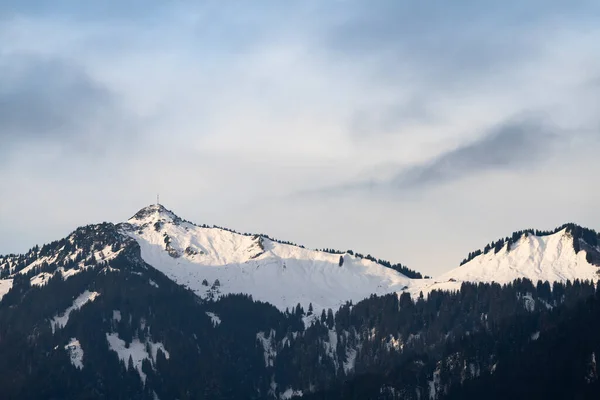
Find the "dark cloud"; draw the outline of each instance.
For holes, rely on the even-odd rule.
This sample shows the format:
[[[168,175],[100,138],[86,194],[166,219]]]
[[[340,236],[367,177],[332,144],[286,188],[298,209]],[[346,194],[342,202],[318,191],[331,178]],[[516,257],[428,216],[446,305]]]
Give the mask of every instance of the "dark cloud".
[[[114,97],[111,92],[90,77],[85,70],[73,64],[60,59],[28,56],[8,56],[0,59],[0,140],[6,150],[12,145],[22,143],[42,143],[46,141],[57,141],[74,145],[88,145],[115,134],[115,128],[121,121]]]
[[[549,151],[557,136],[538,122],[526,120],[508,122],[494,128],[480,139],[447,152],[424,164],[415,166],[400,173],[391,180],[391,185],[395,188],[420,188],[456,180],[472,175],[487,172],[493,170],[501,170],[518,168],[539,162],[541,157]]]
[[[493,128],[478,139],[441,154],[426,162],[402,170],[388,180],[374,179],[335,185],[294,193],[294,196],[337,196],[352,193],[368,193],[374,195],[388,196],[393,193],[415,194],[425,189],[492,171],[516,170],[543,162],[549,156],[561,136],[557,132],[557,128],[547,128],[535,118],[512,120]]]

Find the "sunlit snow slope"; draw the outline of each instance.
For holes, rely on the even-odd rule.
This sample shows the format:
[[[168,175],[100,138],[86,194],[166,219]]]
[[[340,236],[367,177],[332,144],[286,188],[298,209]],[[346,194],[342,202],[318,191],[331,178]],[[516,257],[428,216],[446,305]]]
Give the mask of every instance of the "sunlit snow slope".
[[[440,282],[447,282],[452,279],[459,281],[508,283],[518,278],[526,278],[534,282],[539,280],[552,282],[557,281],[576,280],[597,280],[599,268],[585,261],[587,252],[583,250],[576,254],[573,245],[573,237],[565,229],[551,235],[543,236],[537,236],[530,234],[523,237],[509,247],[505,245],[497,254],[493,250],[485,254],[481,254],[465,264],[442,275],[434,280]]]
[[[121,224],[120,229],[139,243],[143,260],[178,283],[188,287],[203,298],[233,293],[244,293],[252,295],[254,299],[271,303],[280,309],[295,307],[299,303],[306,309],[311,302],[316,312],[329,308],[335,309],[349,300],[356,302],[373,294],[383,294],[400,291],[417,284],[418,280],[412,280],[394,270],[371,261],[343,254],[343,266],[339,265],[340,255],[307,249],[297,246],[279,243],[257,235],[245,235],[218,228],[200,227],[182,220],[158,204],[141,210],[125,224]]]

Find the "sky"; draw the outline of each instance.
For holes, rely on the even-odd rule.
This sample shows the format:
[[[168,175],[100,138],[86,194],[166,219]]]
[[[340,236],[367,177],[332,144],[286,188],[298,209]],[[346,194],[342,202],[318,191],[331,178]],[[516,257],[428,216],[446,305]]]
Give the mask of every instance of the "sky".
[[[272,236],[314,248],[354,249],[434,276],[457,266],[468,253],[514,231],[528,228],[551,229],[569,221],[600,230],[600,156],[600,3],[596,1],[430,1],[366,0],[206,1],[107,0],[102,2],[7,0],[0,2],[0,254],[23,252],[37,244],[58,240],[79,226],[103,221],[122,222],[160,195],[162,204],[187,220]]]

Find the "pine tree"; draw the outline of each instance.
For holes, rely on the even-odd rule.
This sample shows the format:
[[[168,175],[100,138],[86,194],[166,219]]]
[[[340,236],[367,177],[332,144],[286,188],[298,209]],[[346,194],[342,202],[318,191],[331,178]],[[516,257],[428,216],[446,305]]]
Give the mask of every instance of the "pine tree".
[[[127,369],[128,371],[132,371],[134,370],[134,366],[132,358],[132,356],[130,355],[128,360]]]
[[[329,329],[332,329],[334,325],[334,319],[333,312],[331,308],[329,308],[327,312],[327,314],[326,323]]]

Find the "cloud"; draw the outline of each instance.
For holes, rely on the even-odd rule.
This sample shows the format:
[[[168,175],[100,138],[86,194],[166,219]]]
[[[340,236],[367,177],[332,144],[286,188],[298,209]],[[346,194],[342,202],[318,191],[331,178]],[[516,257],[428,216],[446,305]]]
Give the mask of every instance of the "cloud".
[[[346,182],[297,192],[289,197],[300,196],[309,198],[322,196],[331,197],[346,196],[352,194],[366,194],[397,199],[400,193],[405,200],[411,201],[415,199],[412,195],[444,185],[493,172],[511,173],[526,168],[537,169],[550,159],[558,144],[585,135],[571,132],[568,136],[556,126],[546,125],[537,118],[530,116],[510,119],[494,126],[470,141],[451,147],[436,155],[421,162],[414,163],[408,166],[400,166],[392,164],[383,164],[373,169],[374,173],[371,177]]]
[[[350,118],[349,129],[350,133],[358,139],[380,134],[394,134],[405,131],[407,127],[418,125],[430,125],[438,122],[438,119],[425,98],[419,95],[414,95],[405,100],[400,100],[391,104],[380,104],[366,108],[359,109],[354,112]]]
[[[71,61],[59,57],[30,54],[11,54],[0,58],[0,137],[3,153],[21,146],[44,146],[51,145],[62,150],[73,150],[84,153],[101,154],[129,128],[128,119],[124,114],[114,93],[87,73],[85,68]],[[136,132],[129,131],[130,136]]]
[[[315,247],[352,247],[419,268],[434,265],[422,257],[436,257],[437,267],[444,269],[481,243],[524,226],[565,222],[572,196],[561,192],[565,186],[576,193],[581,182],[590,181],[580,170],[596,172],[598,143],[564,139],[583,130],[597,136],[598,73],[600,66],[594,50],[598,41],[597,2],[575,6],[557,1],[505,2],[492,5],[469,1],[433,5],[428,2],[375,1],[201,2],[112,1],[91,5],[73,0],[62,0],[43,7],[36,1],[10,1],[0,4],[0,176],[5,192],[0,193],[0,252],[25,249],[37,242],[52,240],[81,223],[125,218],[160,193],[166,204],[188,219],[227,226],[246,231],[261,231]],[[530,206],[527,214],[507,200],[513,192],[533,197],[539,188],[546,190],[544,208]],[[415,230],[427,238],[434,224],[439,236],[457,238],[451,249],[431,253],[429,243],[420,243]],[[591,216],[600,194],[591,184],[580,198],[581,212]],[[466,243],[455,227],[468,223],[473,242]],[[330,187],[329,195],[297,196],[297,192]],[[494,224],[480,223],[493,207],[498,214]],[[470,192],[474,182],[485,189]],[[563,214],[555,213],[556,204],[563,206]]]
[[[400,173],[389,182],[392,187],[398,189],[412,189],[438,185],[469,176],[496,170],[511,170],[535,164],[550,150],[554,141],[557,137],[551,128],[545,127],[537,122],[529,120],[507,122],[494,128],[477,140],[444,153],[426,163],[412,167]]]
[[[16,140],[26,137],[40,137],[70,135],[76,134],[89,117],[109,107],[111,101],[109,93],[98,85],[83,71],[58,59],[47,59],[26,56],[16,57],[12,56],[0,65],[0,121],[0,134],[3,140]]]

